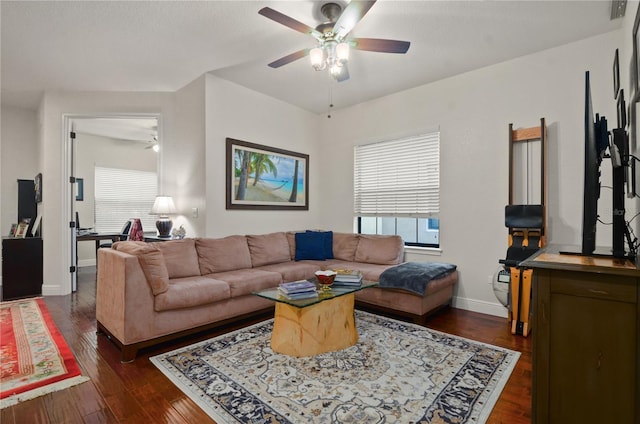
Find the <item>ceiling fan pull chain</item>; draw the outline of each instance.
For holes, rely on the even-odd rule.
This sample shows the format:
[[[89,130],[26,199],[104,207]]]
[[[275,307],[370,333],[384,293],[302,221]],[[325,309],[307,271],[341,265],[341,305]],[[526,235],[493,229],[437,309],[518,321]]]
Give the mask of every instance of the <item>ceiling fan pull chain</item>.
[[[332,93],[332,81],[330,77],[329,82],[329,105],[327,118],[331,119],[331,111],[334,106],[333,104]]]

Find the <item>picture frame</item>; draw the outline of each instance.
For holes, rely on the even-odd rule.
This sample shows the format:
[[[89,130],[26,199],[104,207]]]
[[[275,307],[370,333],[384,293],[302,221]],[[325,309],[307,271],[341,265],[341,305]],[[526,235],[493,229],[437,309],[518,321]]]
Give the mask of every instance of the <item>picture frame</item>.
[[[24,220],[19,223],[18,224],[16,229],[15,236],[17,238],[26,238],[27,236],[29,225],[29,221],[25,220]]]
[[[31,228],[31,236],[34,237],[37,235],[39,230],[42,218],[43,217],[39,214],[38,214]]]
[[[42,201],[42,173],[38,173],[35,177],[34,179],[35,193],[35,199],[37,203],[41,203]]]
[[[628,127],[629,147],[629,151],[631,152],[635,151],[636,147],[636,130],[637,126],[636,119],[636,105],[637,99],[631,99],[628,104],[627,119]]]
[[[619,49],[616,49],[615,52],[613,66],[613,77],[614,95],[614,99],[617,99],[619,94],[620,86],[620,82],[619,59]]]
[[[625,101],[624,94],[624,89],[620,89],[617,101],[617,128],[622,128],[622,129],[626,128],[627,124],[627,114]]]
[[[11,225],[10,234],[9,232],[9,237],[15,237],[15,235],[17,228],[18,224],[16,223],[12,223]]]
[[[309,210],[309,155],[239,140],[226,138],[226,209],[298,210]]]
[[[636,170],[636,161],[634,157],[629,157],[629,162],[627,178],[628,183],[627,184],[627,198],[634,198],[637,194],[637,186],[636,177],[637,179]]]
[[[77,178],[75,179],[76,183],[76,195],[75,200],[78,201],[83,201],[84,199],[84,179],[82,178]]]
[[[639,32],[640,28],[640,3],[636,11],[636,13],[632,33],[632,43],[633,47],[632,52],[632,57],[630,69],[631,91],[631,98],[635,98],[635,94],[638,90],[640,77],[639,73],[640,67],[640,55],[638,51],[640,44],[640,36]]]

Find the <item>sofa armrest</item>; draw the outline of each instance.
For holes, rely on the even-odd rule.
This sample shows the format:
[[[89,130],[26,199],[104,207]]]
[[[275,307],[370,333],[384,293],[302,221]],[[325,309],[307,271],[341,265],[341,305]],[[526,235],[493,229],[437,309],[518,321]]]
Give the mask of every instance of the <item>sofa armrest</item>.
[[[137,257],[129,254],[111,249],[98,249],[98,273],[96,293],[96,320],[124,345],[130,344],[147,339],[152,331],[150,327],[154,310],[154,296],[144,274]]]

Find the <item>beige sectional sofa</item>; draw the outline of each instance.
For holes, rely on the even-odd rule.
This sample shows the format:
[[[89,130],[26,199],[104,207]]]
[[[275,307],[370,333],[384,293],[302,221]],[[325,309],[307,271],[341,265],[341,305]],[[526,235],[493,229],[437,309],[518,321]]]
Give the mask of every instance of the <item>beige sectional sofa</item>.
[[[153,243],[127,241],[115,243],[112,249],[100,249],[98,253],[98,271],[96,301],[97,330],[113,340],[121,348],[123,362],[133,361],[139,349],[170,339],[199,331],[234,320],[268,312],[273,306],[273,302],[251,294],[256,291],[273,287],[283,282],[312,278],[316,270],[336,268],[357,269],[362,271],[365,279],[376,281],[383,271],[402,262],[404,257],[403,240],[397,236],[381,236],[326,232],[313,234],[288,232],[278,232],[262,235],[234,235],[218,239],[208,238],[187,239]],[[456,271],[430,284],[424,297],[400,290],[372,288],[358,292],[355,299],[364,306],[376,307],[421,319],[429,312],[450,302],[457,277]],[[311,236],[316,242],[319,237],[325,241],[323,247],[307,243]],[[314,255],[318,249],[327,250],[326,254]],[[303,250],[303,243],[311,252]]]

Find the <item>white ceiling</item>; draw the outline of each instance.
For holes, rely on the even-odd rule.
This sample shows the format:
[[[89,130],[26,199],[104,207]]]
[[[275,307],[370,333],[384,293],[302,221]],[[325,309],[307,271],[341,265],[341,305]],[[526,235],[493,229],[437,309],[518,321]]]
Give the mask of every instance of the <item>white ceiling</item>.
[[[73,128],[76,133],[95,135],[129,141],[138,141],[150,146],[158,142],[158,123],[156,118],[112,117],[106,118],[102,118],[79,118],[73,120]]]
[[[331,83],[326,73],[313,71],[305,58],[278,69],[267,68],[267,63],[300,49],[314,47],[314,39],[257,14],[260,8],[268,6],[313,27],[320,23],[318,8],[323,2],[305,1],[12,1],[2,0],[0,4],[1,22],[1,73],[2,103],[34,108],[44,90],[85,91],[176,91],[207,72],[316,113],[327,112],[330,85],[336,109],[616,29],[622,26],[621,19],[610,21],[610,1],[403,1],[379,0],[352,32],[353,37],[401,39],[412,42],[406,55],[353,51],[349,62],[350,80],[342,83]]]

